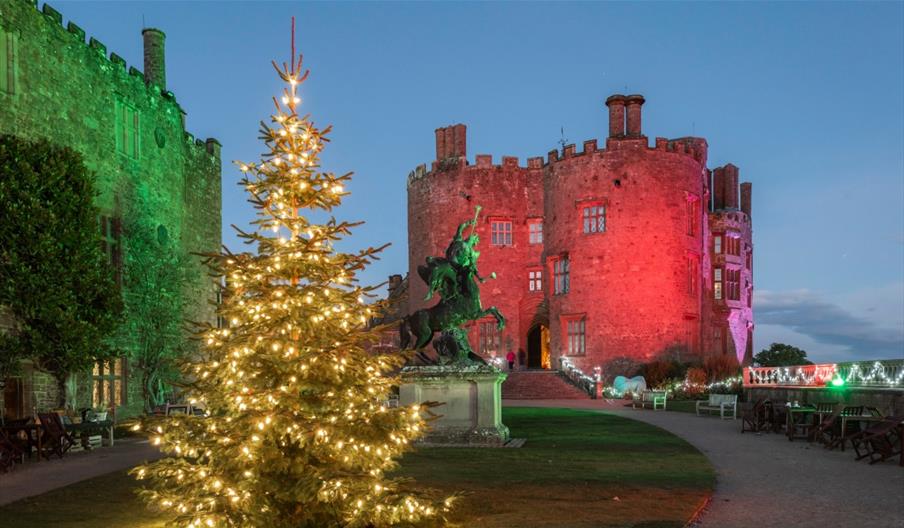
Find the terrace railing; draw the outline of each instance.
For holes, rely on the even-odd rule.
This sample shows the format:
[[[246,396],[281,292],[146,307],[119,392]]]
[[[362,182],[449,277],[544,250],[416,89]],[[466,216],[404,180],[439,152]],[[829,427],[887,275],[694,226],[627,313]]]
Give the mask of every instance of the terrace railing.
[[[904,360],[881,360],[875,361],[837,363],[780,367],[745,367],[743,373],[744,388],[759,387],[821,387],[833,382],[850,388],[895,388],[904,390]]]

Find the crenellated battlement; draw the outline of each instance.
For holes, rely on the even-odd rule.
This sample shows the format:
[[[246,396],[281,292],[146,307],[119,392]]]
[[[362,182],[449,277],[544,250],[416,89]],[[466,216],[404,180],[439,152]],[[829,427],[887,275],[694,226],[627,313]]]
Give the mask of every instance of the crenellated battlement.
[[[78,41],[89,50],[100,60],[107,62],[111,66],[104,69],[122,77],[119,78],[124,82],[132,82],[139,81],[144,86],[148,97],[159,97],[168,104],[174,105],[176,111],[182,112],[173,93],[166,90],[164,86],[135,66],[129,66],[123,57],[114,52],[108,52],[107,46],[96,38],[87,36],[85,30],[71,20],[64,26],[62,13],[46,2],[39,7],[38,0],[18,0],[28,5],[31,9],[48,23],[58,28],[62,36]],[[216,139],[211,138],[200,142],[200,147],[211,155],[215,152],[219,154],[219,149],[209,147],[210,142],[218,143]],[[198,146],[192,136],[186,132],[186,137],[192,138],[189,142],[194,147]],[[161,44],[161,48],[153,51],[161,57],[163,52]],[[160,34],[159,30],[152,30]],[[163,58],[158,58],[161,63]]]

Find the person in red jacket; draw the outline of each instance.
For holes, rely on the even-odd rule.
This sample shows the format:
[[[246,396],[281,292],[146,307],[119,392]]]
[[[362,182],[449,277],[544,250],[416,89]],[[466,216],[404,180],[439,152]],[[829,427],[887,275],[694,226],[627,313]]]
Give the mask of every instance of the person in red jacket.
[[[509,350],[507,354],[506,355],[506,361],[508,362],[508,366],[510,371],[513,370],[514,363],[515,361],[515,357],[516,357],[513,351]]]

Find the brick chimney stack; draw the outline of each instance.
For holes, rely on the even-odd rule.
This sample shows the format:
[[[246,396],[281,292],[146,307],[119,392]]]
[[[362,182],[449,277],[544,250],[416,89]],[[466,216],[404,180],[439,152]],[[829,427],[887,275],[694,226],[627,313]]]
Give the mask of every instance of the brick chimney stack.
[[[625,131],[625,96],[620,94],[615,94],[610,96],[606,99],[605,103],[609,110],[609,137],[618,138],[624,137]]]
[[[739,204],[738,199],[739,168],[729,163],[724,168],[725,173],[724,202],[724,207],[727,209],[738,209]]]
[[[627,116],[627,135],[630,137],[642,137],[641,126],[641,108],[645,100],[643,96],[638,94],[626,96]]]
[[[745,182],[740,184],[741,206],[741,210],[749,217],[751,217],[752,184],[749,182]]]
[[[153,28],[144,28],[142,32],[144,48],[144,71],[146,82],[158,85],[162,91],[166,90],[165,46],[165,34],[161,30]]]
[[[466,125],[462,124],[457,124],[450,126],[436,129],[436,160],[442,160],[452,157],[466,157]]]

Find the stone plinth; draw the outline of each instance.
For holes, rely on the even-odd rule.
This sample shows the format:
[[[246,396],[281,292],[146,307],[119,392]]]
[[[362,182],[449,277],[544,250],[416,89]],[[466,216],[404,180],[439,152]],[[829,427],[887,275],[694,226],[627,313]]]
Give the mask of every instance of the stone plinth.
[[[451,365],[411,366],[402,369],[399,402],[404,406],[429,402],[435,402],[443,404],[429,410],[443,416],[428,423],[428,432],[422,440],[428,443],[498,446],[509,440],[509,429],[501,422],[501,385],[508,375],[494,367],[482,364],[468,365]]]

